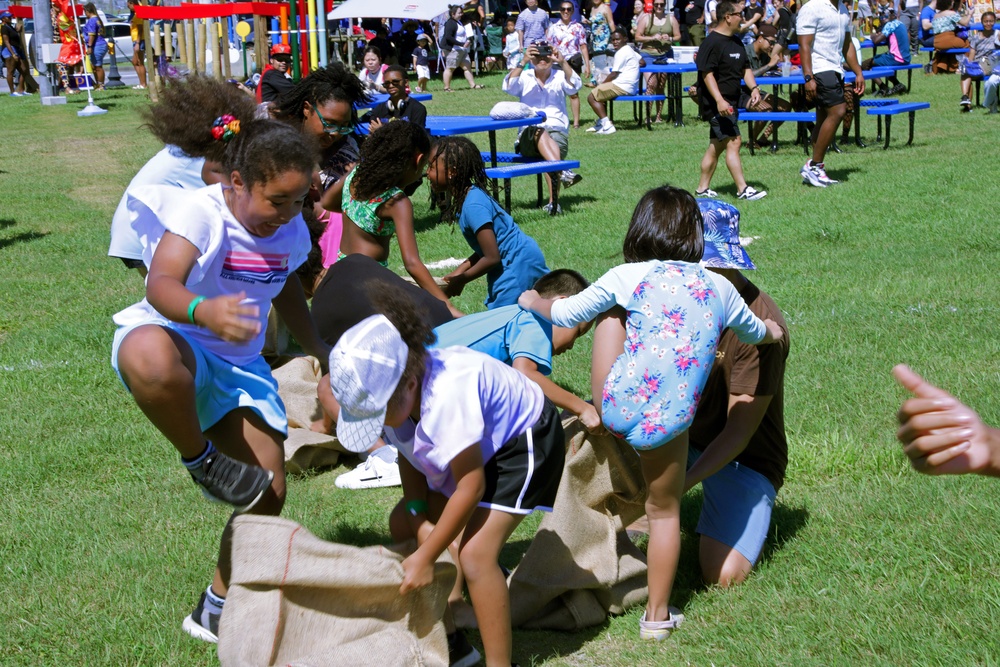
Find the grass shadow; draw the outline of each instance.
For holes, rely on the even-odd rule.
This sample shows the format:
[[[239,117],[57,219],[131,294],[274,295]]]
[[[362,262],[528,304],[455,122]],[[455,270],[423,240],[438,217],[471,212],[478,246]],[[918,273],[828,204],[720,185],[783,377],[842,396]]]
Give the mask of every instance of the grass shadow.
[[[334,524],[324,531],[315,533],[317,537],[326,541],[358,547],[379,546],[391,544],[392,540],[387,530],[383,532],[375,530],[369,527],[362,527],[341,521]]]
[[[2,229],[13,226],[17,224],[15,220],[11,219],[0,219],[0,229]],[[7,172],[0,171],[0,174]]]
[[[859,170],[853,167],[843,167],[836,169],[827,169],[828,176],[833,179],[844,183],[849,182],[849,175]]]
[[[0,250],[21,243],[37,240],[48,236],[48,233],[32,232],[28,232],[26,233],[18,234],[8,238],[0,239]]]

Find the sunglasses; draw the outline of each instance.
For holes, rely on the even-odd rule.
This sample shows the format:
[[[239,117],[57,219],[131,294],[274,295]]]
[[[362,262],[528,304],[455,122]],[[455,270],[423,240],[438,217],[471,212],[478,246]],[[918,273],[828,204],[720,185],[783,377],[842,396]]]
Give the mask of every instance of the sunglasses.
[[[574,7],[561,7],[560,10],[561,13],[570,13],[574,11]]]
[[[406,82],[402,79],[383,79],[383,83],[385,87],[392,86],[404,86]]]
[[[344,135],[352,133],[355,129],[355,125],[352,123],[344,126],[340,126],[334,123],[327,121],[322,115],[317,112],[316,115],[319,119],[325,133],[330,134],[337,134]]]

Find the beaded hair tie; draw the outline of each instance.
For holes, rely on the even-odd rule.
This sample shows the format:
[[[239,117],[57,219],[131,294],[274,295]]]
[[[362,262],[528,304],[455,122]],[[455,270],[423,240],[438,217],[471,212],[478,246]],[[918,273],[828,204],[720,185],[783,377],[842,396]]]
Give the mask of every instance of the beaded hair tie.
[[[225,114],[215,119],[211,131],[215,140],[227,143],[240,131],[240,121],[230,114]]]

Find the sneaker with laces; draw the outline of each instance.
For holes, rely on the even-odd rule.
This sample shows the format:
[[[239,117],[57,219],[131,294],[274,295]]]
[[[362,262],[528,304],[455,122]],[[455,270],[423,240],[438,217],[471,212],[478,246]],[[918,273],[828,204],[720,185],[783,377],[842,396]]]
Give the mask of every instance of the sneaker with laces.
[[[550,215],[553,214],[553,204],[550,202],[542,207],[543,210]],[[561,205],[555,204],[555,214],[561,214],[562,212]]]
[[[645,611],[639,622],[640,629],[639,631],[640,639],[660,641],[666,640],[670,635],[672,631],[680,626],[686,618],[676,609],[670,606],[668,620],[659,622],[647,621]]]
[[[563,170],[560,175],[560,180],[564,188],[568,188],[578,183],[582,180],[582,176],[573,172],[570,170]]]
[[[479,663],[481,656],[479,652],[469,643],[463,632],[457,631],[447,636],[449,652],[449,667],[471,667]]]
[[[606,120],[606,121],[602,127],[596,131],[597,134],[602,135],[608,135],[613,134],[617,131],[615,126],[611,122]]]
[[[839,182],[830,178],[826,173],[822,163],[816,164],[808,161],[800,171],[803,178],[803,182],[810,184],[816,187],[826,187],[829,185],[836,184]]]
[[[598,118],[595,122],[593,126],[589,128],[587,128],[586,132],[596,132],[602,128],[605,122],[605,119]]]
[[[338,488],[351,490],[400,486],[401,480],[397,459],[398,454],[396,448],[389,444],[372,452],[363,463],[359,464],[354,470],[343,474],[336,478],[334,485]]]
[[[763,198],[767,195],[767,191],[759,191],[748,185],[743,191],[737,195],[740,200],[758,200]]]
[[[218,643],[218,630],[221,613],[214,613],[206,606],[206,593],[203,592],[196,607],[190,615],[184,619],[182,627],[185,632],[196,639],[212,643]]]
[[[714,198],[718,197],[718,193],[710,188],[706,188],[705,190],[695,192],[695,196],[701,198]]]
[[[244,512],[253,508],[270,486],[274,473],[261,467],[240,462],[218,451],[205,458],[199,469],[190,472],[194,481],[202,487],[203,493],[208,499],[232,505],[237,512]]]
[[[894,86],[889,92],[889,96],[898,95],[909,92],[905,84],[899,83]]]
[[[961,112],[965,113],[971,111],[971,101],[969,96],[963,95],[960,102],[960,108]]]

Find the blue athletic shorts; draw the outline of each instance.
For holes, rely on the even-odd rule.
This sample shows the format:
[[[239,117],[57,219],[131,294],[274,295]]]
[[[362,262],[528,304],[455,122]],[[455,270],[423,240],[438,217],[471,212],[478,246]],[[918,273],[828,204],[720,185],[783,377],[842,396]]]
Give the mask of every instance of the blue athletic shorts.
[[[195,388],[196,392],[196,409],[203,433],[218,422],[229,412],[242,407],[251,408],[274,430],[287,437],[288,426],[285,408],[278,394],[278,387],[266,362],[260,356],[248,365],[237,366],[204,349],[165,320],[154,319],[119,328],[115,334],[111,358],[112,366],[123,384],[128,389],[119,371],[117,359],[119,348],[126,335],[138,327],[153,324],[169,328],[183,337],[193,350],[196,360]]]
[[[731,462],[702,483],[704,501],[696,531],[731,547],[745,557],[752,564],[756,564],[769,531],[771,515],[776,493],[770,481],[759,473],[735,462]],[[699,450],[689,448],[688,468],[702,455]]]

